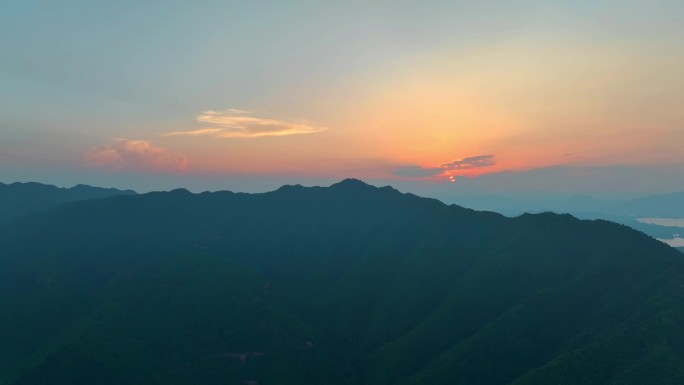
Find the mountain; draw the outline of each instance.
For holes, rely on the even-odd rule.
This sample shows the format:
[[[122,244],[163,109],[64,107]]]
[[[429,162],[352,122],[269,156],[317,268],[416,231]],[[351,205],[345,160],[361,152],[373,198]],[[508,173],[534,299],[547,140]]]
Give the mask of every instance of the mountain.
[[[654,217],[675,218],[684,217],[684,191],[666,194],[646,196],[628,200],[616,199],[600,199],[588,196],[573,196],[565,198],[558,197],[554,198],[540,194],[535,194],[515,196],[497,195],[464,195],[450,201],[463,206],[479,210],[491,210],[507,216],[518,216],[525,212],[536,213],[549,211],[561,213],[569,213],[581,219],[602,219],[623,224],[656,238],[665,239],[672,239],[684,232],[684,228],[676,226],[670,226],[642,223],[637,219]]]
[[[547,213],[509,218],[398,192],[390,187],[375,188],[357,180],[346,180],[330,187],[286,186],[264,195],[223,192],[194,194],[181,190],[73,202],[24,218],[0,229],[0,385],[80,384],[308,384],[680,384],[684,379],[684,261],[680,252],[626,226]]]
[[[136,193],[131,190],[123,190],[99,188],[85,185],[78,185],[71,188],[59,188],[54,186],[31,182],[29,183],[17,183],[7,184],[0,183],[0,223],[5,223],[10,222],[18,218],[60,205],[64,203],[90,199],[99,199],[109,197],[115,195],[131,195]]]
[[[637,198],[626,202],[612,209],[620,214],[644,217],[660,217],[679,218],[684,217],[684,192],[677,192],[666,194],[654,195]]]
[[[447,202],[478,210],[489,210],[501,213],[507,216],[517,216],[527,212],[536,213],[549,211],[563,213],[604,213],[611,212],[612,208],[624,202],[616,198],[610,199],[600,199],[595,197],[583,195],[565,196],[556,197],[550,194],[538,193],[520,193],[515,195],[491,194],[469,194],[444,199]]]
[[[595,197],[581,195],[566,197],[556,197],[552,195],[541,193],[534,193],[511,195],[470,194],[453,197],[445,197],[445,200],[475,209],[493,210],[508,215],[518,215],[525,212],[538,212],[547,211],[590,214],[620,217],[656,217],[677,218],[684,217],[684,192],[673,192],[665,194],[650,195],[629,199],[622,199],[617,197],[600,199]]]

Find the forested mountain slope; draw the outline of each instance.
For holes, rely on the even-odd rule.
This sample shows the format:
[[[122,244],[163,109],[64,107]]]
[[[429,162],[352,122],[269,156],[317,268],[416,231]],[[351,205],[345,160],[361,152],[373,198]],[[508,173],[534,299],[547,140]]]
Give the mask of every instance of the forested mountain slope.
[[[227,192],[192,194],[184,190],[74,202],[4,225],[0,236],[0,384],[431,384],[674,384],[684,380],[684,264],[681,253],[637,231],[605,221],[581,221],[568,215],[542,214],[508,218],[492,213],[475,211],[348,179],[328,188],[288,186],[267,194],[238,194]]]

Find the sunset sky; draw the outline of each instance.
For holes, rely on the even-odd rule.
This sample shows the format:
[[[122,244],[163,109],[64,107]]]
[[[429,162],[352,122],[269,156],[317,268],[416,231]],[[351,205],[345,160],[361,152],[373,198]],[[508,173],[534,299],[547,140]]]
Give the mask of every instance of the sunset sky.
[[[561,1],[191,1],[9,1],[0,4],[0,182],[35,181],[67,186],[79,183],[143,190],[176,188],[263,191],[285,183],[326,184],[349,176],[380,184],[394,184],[427,195],[440,192],[531,190],[670,192],[684,189],[684,2],[679,0]]]

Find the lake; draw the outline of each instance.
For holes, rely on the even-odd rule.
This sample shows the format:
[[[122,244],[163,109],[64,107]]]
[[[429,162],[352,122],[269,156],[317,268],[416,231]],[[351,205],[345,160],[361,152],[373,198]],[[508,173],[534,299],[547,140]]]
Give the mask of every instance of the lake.
[[[667,226],[684,227],[684,218],[638,218],[637,220],[642,223],[653,224],[663,226]]]
[[[671,239],[657,239],[673,247],[684,247],[684,238],[675,238]]]
[[[663,226],[682,227],[682,232],[679,234],[684,235],[684,218],[638,218],[638,222]],[[684,247],[684,238],[678,237],[670,239],[658,239],[661,241],[673,247]]]

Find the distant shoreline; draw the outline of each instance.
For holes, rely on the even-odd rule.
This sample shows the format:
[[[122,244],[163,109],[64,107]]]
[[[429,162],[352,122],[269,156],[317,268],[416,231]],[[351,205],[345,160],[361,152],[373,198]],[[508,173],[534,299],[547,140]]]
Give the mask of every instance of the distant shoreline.
[[[664,226],[669,226],[680,227],[684,228],[684,218],[659,218],[653,217],[651,218],[637,218],[637,221],[644,223],[657,225]]]

